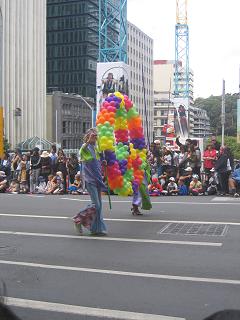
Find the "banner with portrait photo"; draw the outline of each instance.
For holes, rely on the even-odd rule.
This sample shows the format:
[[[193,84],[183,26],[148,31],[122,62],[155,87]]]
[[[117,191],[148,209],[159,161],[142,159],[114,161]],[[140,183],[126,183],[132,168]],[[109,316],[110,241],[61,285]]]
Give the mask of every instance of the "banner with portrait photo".
[[[123,62],[102,62],[97,64],[97,85],[96,83],[97,89],[97,114],[103,101],[109,94],[118,91],[124,94],[129,95],[129,87],[130,81],[129,70],[129,66]]]
[[[240,143],[240,99],[238,99],[237,102],[237,143]]]
[[[188,138],[189,132],[189,122],[188,118],[189,106],[189,99],[187,98],[174,98],[174,127],[175,135],[184,138]]]

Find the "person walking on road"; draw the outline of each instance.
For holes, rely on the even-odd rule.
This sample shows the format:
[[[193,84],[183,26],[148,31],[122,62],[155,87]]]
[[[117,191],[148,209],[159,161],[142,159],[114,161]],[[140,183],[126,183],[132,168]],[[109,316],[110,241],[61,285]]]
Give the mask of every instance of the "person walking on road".
[[[85,178],[86,183],[86,187],[89,193],[92,202],[95,207],[96,211],[96,215],[91,225],[90,230],[92,235],[101,236],[107,235],[107,228],[103,219],[102,210],[102,199],[101,194],[102,190],[106,190],[106,187],[103,181],[102,174],[100,156],[97,146],[97,141],[98,135],[96,129],[92,128],[87,131],[87,132],[84,138],[84,143],[80,150],[80,158],[82,162],[83,166],[83,171]],[[106,164],[103,162],[104,166]]]

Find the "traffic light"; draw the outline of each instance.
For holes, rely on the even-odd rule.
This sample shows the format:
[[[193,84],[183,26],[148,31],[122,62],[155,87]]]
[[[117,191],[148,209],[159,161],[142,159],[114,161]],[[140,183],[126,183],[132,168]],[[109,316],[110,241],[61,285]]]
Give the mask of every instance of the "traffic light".
[[[3,115],[3,107],[0,106],[0,158],[2,158],[4,150],[4,130]]]

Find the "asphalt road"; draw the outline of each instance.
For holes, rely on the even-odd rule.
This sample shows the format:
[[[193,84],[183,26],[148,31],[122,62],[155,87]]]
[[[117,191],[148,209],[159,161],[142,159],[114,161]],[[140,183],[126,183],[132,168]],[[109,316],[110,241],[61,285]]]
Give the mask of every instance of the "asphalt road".
[[[114,319],[181,320],[179,319],[199,320],[219,310],[239,308],[240,284],[240,199],[209,197],[167,197],[153,198],[153,209],[142,216],[132,216],[130,212],[131,198],[112,197],[113,208],[110,213],[107,197],[104,197],[104,214],[108,227],[108,236],[103,238],[94,238],[87,235],[82,237],[75,232],[71,218],[77,211],[88,203],[88,196],[46,196],[12,195],[2,194],[0,198],[0,277],[7,285],[8,303],[23,320],[83,319],[89,320]]]

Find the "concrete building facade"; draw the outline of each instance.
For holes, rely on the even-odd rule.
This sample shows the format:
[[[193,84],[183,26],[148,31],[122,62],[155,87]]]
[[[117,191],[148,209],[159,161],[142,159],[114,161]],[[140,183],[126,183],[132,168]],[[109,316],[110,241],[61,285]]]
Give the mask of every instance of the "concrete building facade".
[[[60,91],[56,91],[51,94],[47,94],[47,139],[54,142],[58,145],[65,149],[79,149],[83,142],[83,137],[86,132],[92,125],[92,111],[90,106],[94,107],[94,103],[93,99],[87,98],[83,98],[76,94],[70,94],[64,93]]]
[[[130,67],[130,97],[136,106],[143,120],[144,134],[147,139],[147,129],[148,127],[149,140],[152,141],[153,137],[153,69],[153,39],[151,38],[134,25],[128,21],[128,63]],[[145,110],[145,102],[146,104],[146,113]]]
[[[18,143],[32,136],[45,137],[46,127],[45,121],[46,117],[46,0],[37,1],[29,0],[0,0],[0,68],[0,102],[4,109],[5,136],[10,143],[12,148]]]

